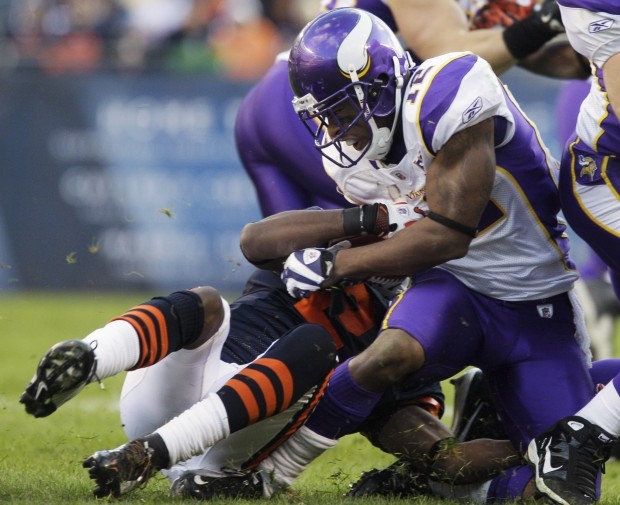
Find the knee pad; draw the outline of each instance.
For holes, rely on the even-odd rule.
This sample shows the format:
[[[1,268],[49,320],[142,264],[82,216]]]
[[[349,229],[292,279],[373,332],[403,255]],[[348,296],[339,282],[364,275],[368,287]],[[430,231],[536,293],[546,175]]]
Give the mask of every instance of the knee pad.
[[[167,318],[171,316],[176,322],[175,342],[171,342],[172,352],[191,344],[201,335],[204,324],[204,308],[202,300],[198,294],[190,290],[173,292],[166,297],[155,297],[149,302],[158,305]]]

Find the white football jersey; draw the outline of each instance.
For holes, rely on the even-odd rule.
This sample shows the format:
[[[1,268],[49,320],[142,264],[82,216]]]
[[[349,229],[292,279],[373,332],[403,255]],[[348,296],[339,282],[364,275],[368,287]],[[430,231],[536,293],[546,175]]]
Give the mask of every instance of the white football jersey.
[[[324,157],[325,169],[349,200],[357,204],[380,202],[404,202],[429,210],[424,199],[426,176],[437,153],[455,133],[486,119],[494,117],[496,148],[496,176],[491,198],[479,224],[478,236],[472,241],[468,254],[463,258],[445,263],[439,267],[451,272],[470,288],[493,297],[506,300],[529,300],[549,297],[569,290],[578,276],[568,256],[568,239],[564,232],[565,226],[558,222],[559,200],[557,192],[557,164],[543,144],[535,127],[519,108],[486,61],[471,53],[453,53],[430,59],[415,68],[404,95],[402,114],[405,155],[397,164],[387,166],[379,162],[362,160],[350,168],[341,168]],[[356,153],[353,147],[344,145],[344,150],[354,157]],[[327,154],[337,159],[338,155],[333,146]]]

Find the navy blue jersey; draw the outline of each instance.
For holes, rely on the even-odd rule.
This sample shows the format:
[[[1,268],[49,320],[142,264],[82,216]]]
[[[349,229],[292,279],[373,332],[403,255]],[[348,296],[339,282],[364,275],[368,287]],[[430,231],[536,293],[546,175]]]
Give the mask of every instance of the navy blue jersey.
[[[277,274],[271,271],[257,270],[249,278],[242,296],[231,304],[231,319],[229,335],[223,349],[221,359],[227,362],[242,364],[249,363],[268,348],[272,343],[294,327],[307,322],[321,324],[329,331],[336,344],[340,362],[362,351],[372,342],[378,333],[380,324],[387,310],[389,299],[386,294],[366,284],[358,284],[339,289],[313,293],[308,299],[296,300],[289,296],[284,285]]]
[[[340,362],[363,351],[376,338],[389,303],[387,294],[367,284],[358,284],[341,289],[315,292],[307,299],[297,300],[289,296],[277,273],[258,269],[249,278],[242,296],[230,305],[231,309],[230,332],[222,351],[221,359],[227,362],[241,364],[249,363],[262,353],[276,340],[296,326],[308,323],[319,323],[329,331],[336,345]],[[440,416],[443,411],[444,397],[439,383],[424,384],[414,380],[405,380],[400,385],[388,389],[375,409],[376,413],[386,413],[403,404],[417,403]]]

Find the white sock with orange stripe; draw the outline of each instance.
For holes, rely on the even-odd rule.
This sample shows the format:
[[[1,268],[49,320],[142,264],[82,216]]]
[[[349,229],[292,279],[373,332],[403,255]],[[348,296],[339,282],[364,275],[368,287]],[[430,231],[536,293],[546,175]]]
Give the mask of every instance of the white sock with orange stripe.
[[[209,395],[155,431],[164,441],[169,453],[169,467],[180,461],[188,460],[191,456],[200,454],[217,442],[227,437],[230,433],[227,413],[219,396],[215,393],[210,393]]]
[[[140,348],[139,337],[132,325],[125,321],[121,320],[115,320],[94,331],[82,340],[89,343],[94,350],[95,355],[97,362],[96,373],[92,380],[102,379],[113,376],[126,370],[130,369],[137,364],[140,354]]]

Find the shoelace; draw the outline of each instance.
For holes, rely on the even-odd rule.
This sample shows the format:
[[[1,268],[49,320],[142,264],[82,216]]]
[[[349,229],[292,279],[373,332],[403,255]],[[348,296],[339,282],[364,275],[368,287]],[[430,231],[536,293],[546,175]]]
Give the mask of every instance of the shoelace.
[[[584,494],[594,499],[596,498],[596,484],[599,470],[605,474],[605,462],[607,458],[605,455],[605,447],[599,447],[597,443],[589,439],[578,451],[575,463],[576,475],[576,485]]]
[[[132,441],[118,451],[117,460],[119,475],[124,481],[135,481],[145,485],[151,476],[153,467],[152,462],[152,449],[148,447],[148,444],[137,441]]]

